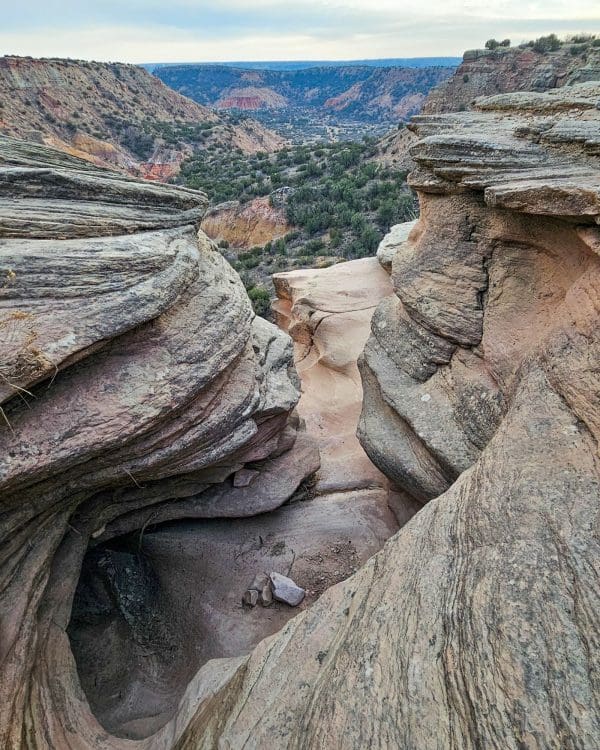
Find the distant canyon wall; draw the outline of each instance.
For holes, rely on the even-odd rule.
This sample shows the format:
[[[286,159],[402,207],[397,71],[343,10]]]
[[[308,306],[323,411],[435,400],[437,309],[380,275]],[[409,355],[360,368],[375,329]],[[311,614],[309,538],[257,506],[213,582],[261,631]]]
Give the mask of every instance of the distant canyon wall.
[[[519,91],[544,91],[581,82],[600,80],[600,45],[594,45],[591,39],[583,44],[565,42],[558,49],[541,52],[529,46],[465,51],[462,63],[451,77],[431,91],[423,107],[423,113],[430,114],[453,112],[470,108],[475,98]]]
[[[0,133],[47,145],[101,166],[118,169],[153,180],[166,181],[178,173],[181,162],[197,147],[201,149],[216,145],[239,148],[245,153],[277,149],[285,143],[283,139],[251,119],[232,126],[215,112],[177,93],[142,68],[128,64],[6,56],[0,59]]]

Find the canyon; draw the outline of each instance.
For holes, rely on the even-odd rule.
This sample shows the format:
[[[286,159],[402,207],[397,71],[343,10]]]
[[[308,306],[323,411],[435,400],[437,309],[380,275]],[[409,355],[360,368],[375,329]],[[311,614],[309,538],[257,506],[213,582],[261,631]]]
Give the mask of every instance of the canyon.
[[[478,100],[468,112],[418,114],[410,124],[411,185],[420,199],[419,219],[393,228],[375,256],[329,267],[276,273],[275,326],[254,315],[240,278],[199,228],[209,203],[201,191],[133,179],[40,144],[0,136],[0,513],[0,744],[12,748],[398,748],[590,748],[600,741],[598,694],[598,527],[600,407],[600,83],[582,82],[544,91],[499,94]],[[290,575],[308,594],[297,610],[281,603],[245,608],[241,599],[257,572]]]
[[[120,170],[152,180],[166,181],[178,173],[180,163],[197,149],[213,147],[238,148],[245,153],[276,149],[284,145],[284,140],[249,118],[233,124],[225,117],[178,94],[140,67],[119,63],[106,63],[60,59],[39,59],[5,56],[0,58],[0,133],[54,147],[98,165]]]
[[[330,64],[306,66],[295,69],[251,68],[204,64],[167,65],[154,67],[154,74],[172,88],[205,106],[214,107],[220,110],[249,111],[264,124],[295,142],[327,138],[335,133],[337,137],[360,137],[366,133],[381,133],[419,111],[428,93],[432,88],[452,75],[455,60],[436,65],[417,59],[405,65]]]

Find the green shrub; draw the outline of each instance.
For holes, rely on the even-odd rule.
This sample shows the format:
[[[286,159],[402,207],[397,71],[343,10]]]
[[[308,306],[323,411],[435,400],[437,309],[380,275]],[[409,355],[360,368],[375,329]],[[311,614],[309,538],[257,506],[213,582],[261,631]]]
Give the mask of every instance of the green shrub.
[[[377,231],[374,227],[368,226],[361,232],[360,241],[367,253],[374,253],[376,250],[382,238],[381,233]]]
[[[324,242],[319,239],[307,241],[303,247],[304,252],[309,255],[317,255],[321,253],[325,248]]]
[[[271,301],[269,293],[267,289],[261,286],[252,286],[247,291],[248,295],[252,303],[255,313],[260,316],[265,317],[270,313],[271,307]]]
[[[588,34],[583,33],[572,36],[569,41],[573,42],[575,44],[582,44],[596,41],[594,34]]]
[[[495,50],[496,49],[500,46],[500,42],[493,38],[488,40],[485,43],[485,49],[491,50]]]
[[[554,33],[549,35],[540,37],[533,43],[534,50],[543,54],[551,51],[555,51],[559,49],[561,45],[560,41]]]
[[[286,255],[286,244],[284,238],[281,238],[276,240],[273,244],[273,249],[276,255]]]

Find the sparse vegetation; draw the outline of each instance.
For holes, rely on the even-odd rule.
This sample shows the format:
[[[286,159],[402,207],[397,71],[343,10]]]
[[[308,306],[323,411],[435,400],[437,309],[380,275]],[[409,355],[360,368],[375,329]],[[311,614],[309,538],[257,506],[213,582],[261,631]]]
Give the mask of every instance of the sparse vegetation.
[[[501,41],[497,41],[496,39],[488,39],[485,44],[485,48],[489,50],[494,50],[500,47],[504,47],[505,48],[510,47],[510,39],[505,39]]]
[[[548,34],[550,35],[540,37],[534,41],[532,46],[537,52],[544,53],[551,51],[555,51],[559,49],[561,45],[561,42],[555,34]]]
[[[184,163],[177,181],[187,186],[205,191],[214,204],[236,199],[244,204],[257,197],[268,196],[270,205],[280,209],[294,229],[285,236],[249,250],[242,250],[220,244],[222,250],[242,276],[258,314],[264,314],[271,287],[270,277],[274,272],[301,267],[320,267],[345,260],[373,255],[381,239],[393,224],[416,217],[415,197],[406,184],[406,172],[383,166],[372,160],[376,150],[374,140],[368,138],[360,142],[321,143],[295,146],[270,154],[260,152],[251,157],[224,150],[198,152]]]

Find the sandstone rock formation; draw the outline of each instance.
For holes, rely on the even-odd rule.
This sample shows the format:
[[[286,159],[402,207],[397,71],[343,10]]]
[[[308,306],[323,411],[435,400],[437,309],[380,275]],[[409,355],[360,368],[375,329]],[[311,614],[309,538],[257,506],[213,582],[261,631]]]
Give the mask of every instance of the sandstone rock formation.
[[[292,412],[299,396],[288,336],[255,315],[239,278],[198,228],[206,197],[189,190],[137,182],[45,148],[2,137],[0,141],[0,378],[1,382],[0,483],[0,746],[5,747],[108,747],[112,744],[93,716],[81,691],[67,633],[68,621],[83,682],[105,723],[132,736],[145,736],[166,723],[203,657],[199,652],[181,652],[189,639],[177,606],[159,582],[171,563],[151,565],[144,545],[148,527],[171,518],[243,518],[280,507],[319,466],[318,452]],[[126,546],[111,547],[111,539],[138,531],[138,555]],[[210,617],[196,609],[200,627],[210,631]],[[171,746],[176,728],[164,728],[164,746]],[[165,661],[181,668],[163,676],[159,667]],[[235,481],[242,471],[252,471],[252,482]],[[93,681],[107,678],[95,693]],[[85,573],[75,594],[83,560]],[[143,650],[148,669],[139,669]],[[100,688],[106,705],[98,706]]]
[[[123,736],[143,738],[134,743],[111,735],[96,722],[78,685],[65,631],[80,561],[92,538],[84,590],[105,579],[148,653],[147,672],[156,669],[153,637],[176,638],[162,618],[150,618],[153,589],[136,596],[135,580],[146,576],[147,558],[123,564],[120,550],[106,546],[112,534],[135,528],[153,566],[166,556],[179,562],[162,568],[173,590],[189,572],[198,530],[189,528],[187,543],[168,526],[141,539],[154,507],[167,518],[180,507],[214,514],[247,503],[232,491],[246,490],[259,462],[282,459],[296,429],[289,413],[298,397],[287,373],[286,339],[253,320],[237,281],[212,251],[188,229],[203,201],[189,192],[164,195],[173,221],[168,228],[138,231],[139,214],[123,216],[123,195],[134,189],[131,180],[105,186],[56,222],[58,238],[48,259],[74,241],[103,268],[116,263],[94,228],[129,221],[130,260],[144,254],[149,235],[178,236],[156,274],[179,260],[191,279],[166,309],[118,336],[99,329],[72,329],[89,344],[60,355],[80,359],[32,387],[36,402],[18,389],[3,405],[7,421],[0,490],[2,537],[1,740],[10,747],[109,748],[494,748],[588,748],[600,745],[598,530],[600,403],[600,225],[600,87],[588,84],[525,98],[496,97],[474,112],[417,118],[412,183],[421,198],[421,218],[392,258],[392,294],[379,303],[360,365],[365,395],[359,431],[364,448],[407,501],[423,507],[356,575],[335,586],[247,656],[208,661],[169,710],[157,699],[156,718],[115,719]],[[32,256],[32,284],[10,291],[17,276],[7,267],[1,296],[19,311],[53,295],[61,275],[66,297],[121,293],[129,316],[127,263],[111,289],[103,289],[92,263],[36,266],[48,240],[23,241],[17,215],[5,231],[1,255]],[[325,305],[310,303],[294,337],[310,346],[329,321]],[[48,188],[32,182],[31,213],[39,224],[54,206],[35,204]],[[261,517],[233,522],[255,524],[246,552],[264,556],[266,544],[251,544],[264,523]],[[221,538],[205,529],[210,558],[227,545],[228,529]],[[389,279],[373,258],[360,279]],[[14,159],[3,181],[17,179],[30,162]],[[92,218],[92,237],[84,237],[76,216],[83,210]],[[183,667],[159,686],[168,693],[184,673]],[[78,177],[61,173],[52,180],[53,190]],[[225,641],[227,635],[203,625],[195,630]],[[274,606],[249,610],[251,618],[276,610]],[[330,348],[329,360],[343,362],[345,353]],[[285,507],[303,517],[306,510],[298,503]],[[195,274],[186,254],[199,258]],[[131,689],[149,685],[138,675]],[[64,321],[55,327],[62,347]],[[295,567],[292,579],[306,587]],[[96,607],[105,602],[97,586]]]
[[[308,269],[275,274],[273,278],[278,298],[273,306],[277,323],[293,337],[296,367],[302,383],[302,394],[298,407],[299,414],[305,419],[308,431],[320,445],[321,465],[315,489],[319,493],[353,493],[361,495],[367,490],[372,496],[374,506],[387,507],[388,481],[370,461],[356,438],[356,431],[362,405],[362,389],[357,361],[369,335],[371,317],[380,301],[392,292],[389,279],[373,257],[335,265],[325,269]]]
[[[423,113],[432,114],[457,111],[471,108],[475,98],[517,91],[533,91],[542,92],[567,85],[583,82],[600,80],[600,46],[594,46],[591,39],[584,44],[565,43],[557,49],[540,52],[529,46],[506,48],[470,50],[465,52],[462,63],[448,80],[442,82],[430,92],[422,109]]]
[[[450,116],[418,117],[415,127],[421,139],[413,152],[418,167],[411,179],[421,198],[422,218],[393,260],[394,295],[379,304],[361,366],[366,396],[359,435],[372,458],[406,493],[425,506],[357,575],[328,591],[311,609],[290,621],[280,634],[263,642],[218,692],[218,703],[197,714],[178,747],[387,748],[586,748],[600,745],[598,663],[598,500],[600,492],[599,314],[600,310],[599,88],[587,85],[531,97],[527,114],[513,108],[510,97],[495,99],[492,110]]]
[[[396,225],[392,227],[387,235],[383,239],[379,245],[377,251],[377,259],[384,269],[390,274],[392,270],[392,261],[396,254],[401,250],[404,243],[408,240],[410,233],[417,224],[419,220],[415,220]]]
[[[377,146],[377,152],[373,160],[386,166],[392,166],[395,168],[409,171],[414,168],[414,163],[410,156],[410,148],[416,143],[417,139],[415,135],[405,126],[401,126],[400,129],[395,129],[391,131],[379,140]]]
[[[51,146],[98,165],[118,169],[153,180],[166,181],[178,172],[182,160],[192,153],[192,145],[202,148],[217,144],[240,149],[246,154],[274,150],[284,145],[284,140],[255,121],[245,120],[233,126],[216,113],[177,93],[139,66],[116,63],[104,63],[59,59],[38,59],[7,56],[0,58],[0,133]]]
[[[465,52],[462,64],[455,69],[452,76],[443,81],[430,91],[421,108],[424,114],[448,113],[472,109],[477,99],[504,93],[536,91],[543,92],[575,83],[600,80],[600,48],[591,38],[584,44],[564,44],[557,50],[541,53],[528,46],[510,48],[500,47],[494,50],[472,50]],[[379,140],[376,160],[380,163],[411,171],[415,165],[410,155],[410,149],[418,139],[411,129],[402,127],[398,130],[394,130]]]

